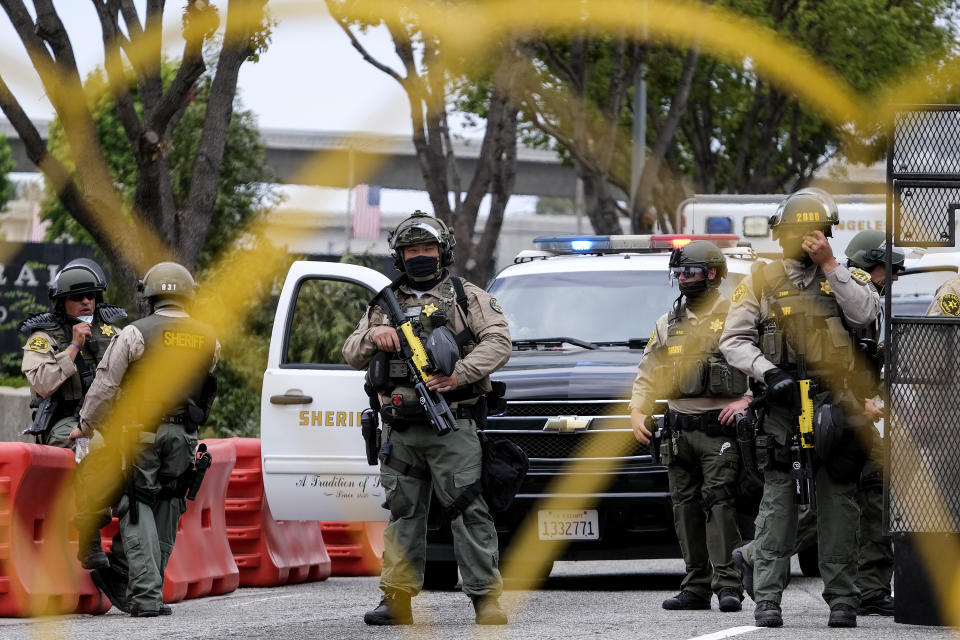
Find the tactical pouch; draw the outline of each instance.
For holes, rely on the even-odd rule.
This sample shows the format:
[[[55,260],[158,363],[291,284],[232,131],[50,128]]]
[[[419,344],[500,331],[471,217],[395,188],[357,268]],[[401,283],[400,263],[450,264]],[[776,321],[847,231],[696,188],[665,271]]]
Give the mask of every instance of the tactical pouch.
[[[782,329],[774,325],[767,325],[765,328],[761,337],[761,350],[765,358],[775,365],[779,366],[784,364],[784,337]]]
[[[709,394],[715,396],[733,396],[742,395],[747,391],[748,385],[747,377],[739,370],[731,366],[723,358],[713,357],[708,361],[707,385]]]
[[[368,367],[367,377],[369,383],[377,392],[386,394],[392,390],[389,373],[390,355],[386,352],[378,350],[370,361]]]
[[[705,381],[705,363],[699,360],[694,362],[679,363],[679,366],[672,368],[677,378],[677,390],[680,395],[686,397],[697,397],[703,395],[706,389]]]

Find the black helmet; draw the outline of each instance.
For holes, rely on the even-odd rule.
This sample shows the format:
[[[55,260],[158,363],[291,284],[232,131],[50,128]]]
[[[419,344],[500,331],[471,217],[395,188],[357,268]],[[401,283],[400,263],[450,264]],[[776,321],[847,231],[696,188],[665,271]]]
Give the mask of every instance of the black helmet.
[[[680,248],[674,249],[671,255],[669,265],[674,276],[679,271],[686,267],[700,268],[711,286],[716,288],[727,274],[727,267],[725,259],[720,249],[714,243],[704,240],[694,240]],[[716,277],[710,282],[707,274],[711,268],[716,269]]]
[[[196,283],[189,271],[180,264],[173,262],[162,262],[155,265],[148,270],[140,282],[138,287],[144,297],[152,301],[156,305],[162,300],[193,299],[195,295]]]
[[[440,251],[440,266],[445,267],[451,265],[454,259],[453,249],[456,243],[452,230],[445,225],[442,221],[417,209],[411,216],[400,222],[394,230],[388,235],[388,243],[391,250],[396,268],[400,271],[405,271],[402,253],[402,247],[425,243],[438,243]]]
[[[86,258],[78,258],[69,262],[57,273],[48,292],[51,300],[56,301],[70,294],[89,293],[103,294],[107,287],[107,281],[103,269],[93,260]],[[102,296],[97,294],[97,301],[100,302]]]
[[[856,234],[850,241],[845,250],[848,261],[847,266],[855,266],[868,272],[877,266],[886,264],[886,247],[885,243],[886,237],[884,232],[875,230],[865,230]],[[895,248],[892,251],[892,261],[895,271],[902,269],[905,258],[904,252]]]
[[[774,231],[775,238],[778,230],[787,227],[814,228],[822,229],[827,236],[831,236],[830,227],[839,223],[839,214],[835,200],[825,191],[817,188],[804,188],[786,197],[780,204],[776,212],[769,220],[769,225]]]

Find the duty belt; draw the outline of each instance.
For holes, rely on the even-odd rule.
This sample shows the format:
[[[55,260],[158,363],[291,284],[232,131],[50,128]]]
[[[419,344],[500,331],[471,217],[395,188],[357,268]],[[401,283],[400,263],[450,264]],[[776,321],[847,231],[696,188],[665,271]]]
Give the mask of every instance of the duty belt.
[[[718,436],[722,435],[731,436],[736,434],[735,425],[722,425],[719,420],[720,409],[697,414],[685,414],[674,411],[668,411],[665,416],[667,426],[683,431],[702,431],[711,436]]]

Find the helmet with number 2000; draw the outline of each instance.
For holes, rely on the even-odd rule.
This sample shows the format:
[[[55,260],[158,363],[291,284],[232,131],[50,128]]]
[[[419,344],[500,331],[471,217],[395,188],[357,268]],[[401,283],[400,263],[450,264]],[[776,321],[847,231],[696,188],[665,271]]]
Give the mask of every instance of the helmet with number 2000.
[[[827,192],[821,189],[811,187],[802,189],[786,197],[780,204],[776,212],[769,220],[769,227],[773,229],[775,239],[781,229],[792,227],[818,229],[822,230],[826,236],[832,236],[831,227],[839,223],[839,212],[835,201]]]
[[[402,247],[426,243],[438,243],[440,251],[440,266],[445,267],[451,265],[454,259],[453,249],[456,243],[452,230],[445,225],[442,221],[417,209],[410,217],[402,221],[388,237],[388,241],[394,260],[396,268],[400,271],[404,271]]]
[[[719,248],[711,242],[704,240],[694,240],[682,247],[674,250],[671,255],[669,265],[671,270],[692,267],[701,269],[706,279],[710,268],[716,269],[716,277],[708,283],[712,287],[717,287],[727,274],[727,267],[725,258]]]
[[[195,295],[196,283],[189,271],[180,264],[173,262],[161,262],[150,268],[140,282],[139,288],[145,298],[156,301],[158,299],[172,298],[193,299]]]

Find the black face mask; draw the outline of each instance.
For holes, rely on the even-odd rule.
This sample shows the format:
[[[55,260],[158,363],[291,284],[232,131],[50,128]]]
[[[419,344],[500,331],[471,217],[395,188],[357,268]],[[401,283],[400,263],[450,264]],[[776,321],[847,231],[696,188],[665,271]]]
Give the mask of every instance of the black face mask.
[[[708,282],[705,278],[696,281],[680,282],[678,284],[680,293],[685,296],[691,301],[700,298],[708,290]]]
[[[421,255],[409,259],[404,262],[405,271],[412,280],[419,283],[433,280],[439,275],[439,258]]]

